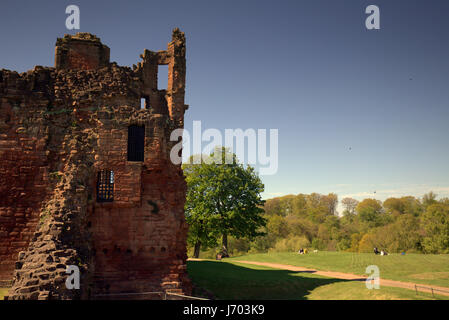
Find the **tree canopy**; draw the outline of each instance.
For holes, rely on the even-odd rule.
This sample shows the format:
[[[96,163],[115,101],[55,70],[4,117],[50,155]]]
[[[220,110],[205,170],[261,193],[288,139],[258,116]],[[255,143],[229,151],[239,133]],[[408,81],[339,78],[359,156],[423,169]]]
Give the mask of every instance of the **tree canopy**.
[[[431,192],[420,198],[409,196],[388,198],[382,202],[376,199],[364,199],[360,201],[347,197],[341,200],[343,212],[337,215],[333,209],[338,200],[334,194],[325,195],[316,193],[308,194],[287,195],[266,200],[264,207],[265,211],[262,215],[267,221],[266,226],[259,228],[266,234],[250,238],[242,237],[238,239],[230,237],[229,249],[231,253],[238,254],[274,251],[296,251],[302,248],[308,248],[322,250],[343,250],[357,252],[372,252],[374,247],[393,252],[449,253],[449,198],[437,199],[437,195]]]
[[[240,164],[235,155],[225,148],[219,148],[209,155],[201,155],[201,163],[197,164],[184,164],[183,168],[187,184],[186,204],[185,209],[187,222],[190,226],[189,243],[195,245],[195,257],[199,252],[200,246],[209,247],[216,245],[220,236],[222,241],[222,252],[223,256],[228,256],[228,235],[238,238],[246,237],[250,239],[263,234],[259,229],[265,226],[266,221],[262,215],[264,202],[261,197],[264,187],[253,167]],[[233,161],[226,161],[229,157]]]

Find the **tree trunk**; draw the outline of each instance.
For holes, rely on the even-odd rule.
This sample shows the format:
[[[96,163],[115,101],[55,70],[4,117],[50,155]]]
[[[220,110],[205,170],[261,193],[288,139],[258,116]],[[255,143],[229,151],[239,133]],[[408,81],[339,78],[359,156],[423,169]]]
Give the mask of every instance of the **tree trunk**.
[[[201,243],[202,242],[198,241],[195,243],[194,250],[194,258],[199,258]]]
[[[222,255],[223,259],[225,257],[229,257],[228,250],[228,240],[227,235],[228,234],[224,233],[222,239]]]

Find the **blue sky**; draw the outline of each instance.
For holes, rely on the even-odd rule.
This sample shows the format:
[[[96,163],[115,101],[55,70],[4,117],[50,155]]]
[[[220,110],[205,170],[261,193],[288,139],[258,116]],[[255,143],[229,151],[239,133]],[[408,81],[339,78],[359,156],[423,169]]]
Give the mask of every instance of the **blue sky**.
[[[203,129],[216,128],[223,131],[227,128],[279,129],[279,169],[276,175],[263,177],[267,198],[280,195],[317,192],[322,193],[336,192],[341,198],[348,195],[357,198],[374,197],[382,200],[391,196],[411,195],[420,196],[431,190],[442,196],[449,196],[449,123],[449,1],[322,0],[306,1],[213,1],[19,1],[1,1],[0,8],[0,67],[23,72],[37,65],[54,66],[54,41],[66,33],[76,33],[65,28],[65,7],[70,4],[79,5],[81,12],[81,31],[94,33],[111,48],[111,61],[130,66],[138,61],[143,49],[165,50],[173,28],[178,27],[187,35],[187,75],[186,102],[190,107],[186,114],[186,129],[191,130],[193,120],[201,120]],[[365,8],[371,4],[379,5],[381,29],[368,31],[365,27]]]

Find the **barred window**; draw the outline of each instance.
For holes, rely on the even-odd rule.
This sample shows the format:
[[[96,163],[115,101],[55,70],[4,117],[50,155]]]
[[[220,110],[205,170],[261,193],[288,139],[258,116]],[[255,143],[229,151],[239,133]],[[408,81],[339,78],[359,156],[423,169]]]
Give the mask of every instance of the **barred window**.
[[[146,127],[142,126],[133,125],[128,127],[128,161],[144,161],[144,144],[145,132],[145,128]]]
[[[114,172],[111,170],[103,170],[98,172],[97,185],[97,202],[112,202],[113,200],[114,188]]]

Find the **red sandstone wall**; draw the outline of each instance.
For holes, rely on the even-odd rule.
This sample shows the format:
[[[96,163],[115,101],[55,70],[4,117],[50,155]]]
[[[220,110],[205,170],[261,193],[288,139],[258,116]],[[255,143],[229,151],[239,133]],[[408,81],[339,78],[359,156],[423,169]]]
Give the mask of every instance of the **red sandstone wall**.
[[[97,48],[84,45],[80,44],[77,44],[72,46],[70,51],[68,52],[67,61],[67,68],[70,69],[76,68],[85,70],[98,68],[100,64],[100,61]]]
[[[183,127],[184,104],[185,58],[184,35],[178,31],[174,32],[170,50],[156,53],[147,51],[141,63],[133,69],[110,64],[100,69],[109,59],[109,50],[92,35],[82,34],[83,46],[69,36],[57,40],[56,67],[33,71],[19,76],[15,73],[0,71],[0,159],[2,163],[0,171],[0,260],[0,278],[10,279],[18,251],[26,250],[16,262],[15,279],[10,295],[11,299],[44,298],[73,298],[77,296],[61,287],[63,263],[80,263],[88,274],[84,276],[94,295],[98,293],[157,291],[167,290],[189,294],[191,289],[186,272],[186,247],[187,227],[184,216],[185,183],[180,166],[172,165],[169,159],[170,147],[176,143],[168,141],[172,129]],[[128,125],[145,125],[145,162],[127,162],[127,143]],[[113,170],[115,175],[114,201],[110,203],[96,203],[96,174],[102,169]],[[154,87],[157,82],[157,63],[169,63],[170,88],[165,91]],[[140,97],[148,97],[150,104],[147,109],[140,110]],[[52,183],[52,173],[58,180]]]
[[[18,89],[21,83],[27,83],[27,81],[20,79],[17,74],[9,72],[3,72],[0,84],[0,93],[4,91],[4,96],[0,100],[0,248],[0,280],[11,280],[18,253],[26,248],[34,232],[39,219],[40,207],[47,194],[47,158],[45,150],[47,137],[45,133],[43,120],[40,115],[39,98],[30,98]],[[29,104],[29,108],[23,109],[25,104]],[[34,103],[29,101],[34,99]]]
[[[57,69],[86,70],[92,70],[105,67],[109,64],[110,52],[109,48],[101,43],[99,38],[87,33],[79,33],[75,36],[67,35],[57,40],[55,52],[55,66]]]
[[[95,280],[96,292],[126,292],[159,291],[166,289],[180,293],[183,285],[179,272],[185,270],[185,243],[180,239],[185,239],[186,226],[182,219],[183,212],[182,191],[169,190],[168,185],[170,180],[166,169],[158,173],[144,174],[143,181],[142,207],[133,208],[121,208],[109,203],[96,206],[92,214],[92,230],[95,252]]]
[[[106,203],[95,202],[89,217],[95,255],[94,294],[126,292],[151,292],[168,290],[179,293],[188,293],[185,276],[186,243],[187,227],[184,217],[185,182],[179,167],[172,165],[168,158],[170,147],[168,141],[169,130],[165,116],[156,115],[151,117],[146,110],[138,111],[121,107],[121,122],[112,123],[106,119],[100,118],[99,140],[95,166],[98,171],[104,169],[113,170],[115,178],[114,189],[114,201]],[[127,141],[128,127],[132,124],[145,125],[145,162],[127,162]]]

